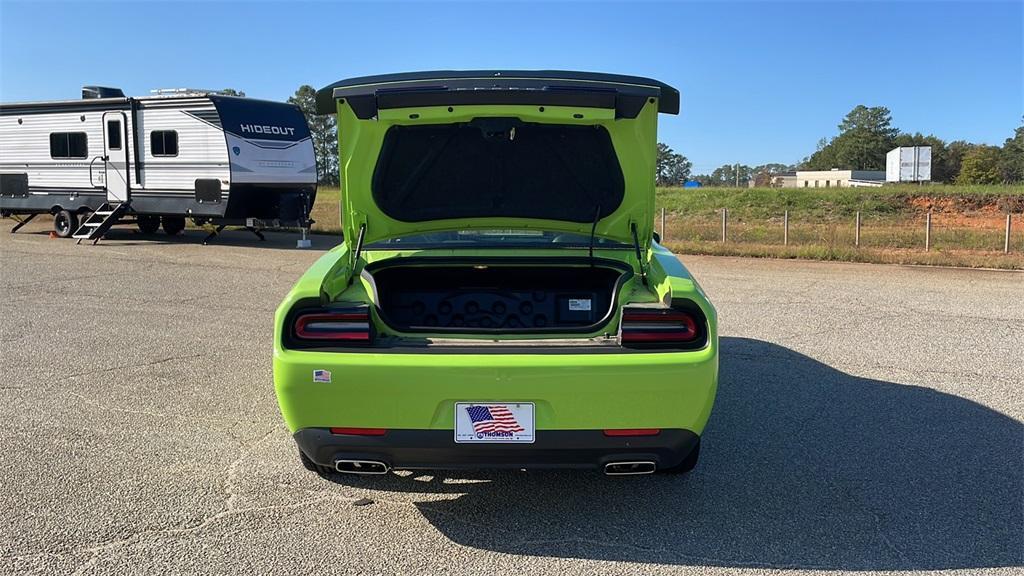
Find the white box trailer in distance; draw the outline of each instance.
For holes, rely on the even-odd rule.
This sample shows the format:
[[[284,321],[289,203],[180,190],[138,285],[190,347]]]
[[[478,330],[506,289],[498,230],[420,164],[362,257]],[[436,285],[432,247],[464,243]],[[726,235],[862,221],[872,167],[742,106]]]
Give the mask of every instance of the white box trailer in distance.
[[[898,147],[888,152],[886,156],[886,182],[914,182],[931,181],[931,146],[911,146],[909,147]]]

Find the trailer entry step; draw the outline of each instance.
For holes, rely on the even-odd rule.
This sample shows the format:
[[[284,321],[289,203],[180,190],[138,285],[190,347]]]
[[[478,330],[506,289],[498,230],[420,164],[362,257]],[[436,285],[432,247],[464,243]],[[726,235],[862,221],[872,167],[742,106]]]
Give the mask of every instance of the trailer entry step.
[[[96,211],[91,214],[72,236],[73,238],[77,239],[79,244],[82,240],[92,240],[95,245],[111,227],[117,223],[123,215],[127,213],[129,206],[128,202],[114,204],[110,203],[105,203]]]

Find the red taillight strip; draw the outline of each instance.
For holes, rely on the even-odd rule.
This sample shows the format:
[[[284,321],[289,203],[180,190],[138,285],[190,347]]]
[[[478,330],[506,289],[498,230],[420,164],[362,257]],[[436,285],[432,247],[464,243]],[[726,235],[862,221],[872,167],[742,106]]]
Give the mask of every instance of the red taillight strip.
[[[686,332],[673,330],[659,331],[624,331],[622,335],[622,341],[626,343],[631,343],[629,342],[642,343],[673,342],[686,342],[693,341],[697,336],[695,332]]]
[[[693,318],[689,313],[672,310],[660,311],[639,311],[627,309],[623,311],[623,320],[630,322],[683,322],[694,323]]]
[[[370,341],[370,326],[368,313],[358,313],[340,312],[338,313],[313,313],[300,315],[295,322],[295,333],[298,338],[310,340]]]
[[[382,436],[386,434],[387,429],[379,428],[364,428],[342,427],[333,427],[329,429],[332,434],[347,435],[372,436]]]
[[[652,344],[661,342],[670,343],[678,343],[691,342],[697,339],[699,335],[696,319],[690,314],[684,311],[670,309],[662,310],[631,310],[627,309],[623,311],[621,330],[621,341],[626,344],[631,343],[639,343]]]
[[[606,429],[603,431],[605,436],[614,437],[647,436],[654,436],[660,434],[660,429]]]

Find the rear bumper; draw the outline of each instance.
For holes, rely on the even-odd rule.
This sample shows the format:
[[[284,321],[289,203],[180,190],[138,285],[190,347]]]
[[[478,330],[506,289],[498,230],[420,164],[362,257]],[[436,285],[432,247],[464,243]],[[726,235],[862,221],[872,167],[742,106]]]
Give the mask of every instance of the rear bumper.
[[[704,350],[686,352],[599,354],[404,354],[375,352],[335,353],[278,349],[274,359],[274,381],[281,411],[291,433],[310,428],[351,427],[440,431],[445,442],[453,429],[457,402],[535,403],[537,431],[654,428],[665,430],[682,429],[701,434],[708,419],[716,393],[718,365],[717,349],[713,344]],[[316,374],[326,374],[326,381],[314,381]]]
[[[602,469],[606,463],[622,461],[653,461],[658,469],[677,466],[700,444],[700,437],[692,431],[681,429],[662,430],[655,436],[608,437],[600,430],[538,430],[533,444],[456,444],[452,430],[390,430],[382,436],[361,436],[333,434],[325,428],[306,428],[295,432],[294,437],[300,449],[317,464],[334,468],[336,460],[356,460],[379,461],[398,469],[551,469],[555,468]]]

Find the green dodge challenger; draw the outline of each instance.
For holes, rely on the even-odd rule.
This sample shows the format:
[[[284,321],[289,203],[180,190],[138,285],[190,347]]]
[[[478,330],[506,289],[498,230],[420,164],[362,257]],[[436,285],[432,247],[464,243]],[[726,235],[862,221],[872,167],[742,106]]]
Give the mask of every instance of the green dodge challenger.
[[[719,370],[716,312],[698,283],[654,235],[656,138],[658,113],[678,114],[679,92],[664,83],[642,77],[561,71],[444,71],[361,77],[335,83],[317,92],[317,112],[338,114],[344,243],[325,254],[302,276],[276,312],[273,374],[280,407],[307,469],[378,475],[393,469],[524,468],[598,469],[609,475],[687,472],[697,464],[701,437],[715,398]]]

